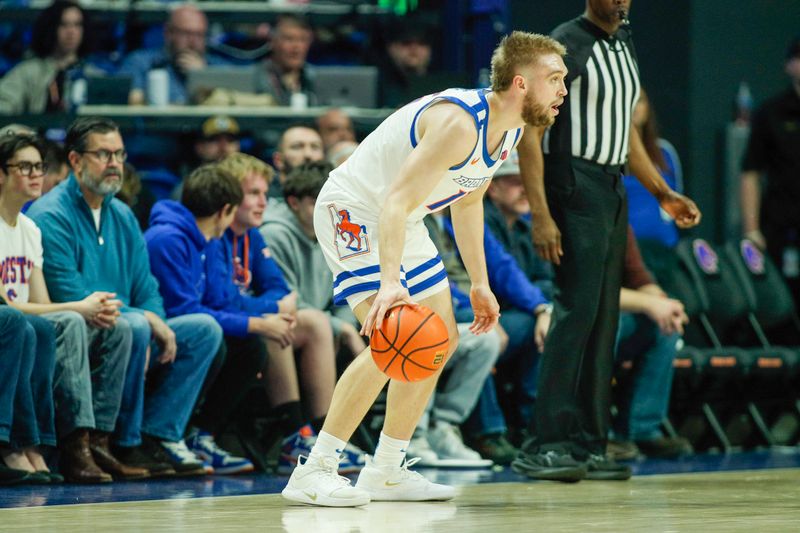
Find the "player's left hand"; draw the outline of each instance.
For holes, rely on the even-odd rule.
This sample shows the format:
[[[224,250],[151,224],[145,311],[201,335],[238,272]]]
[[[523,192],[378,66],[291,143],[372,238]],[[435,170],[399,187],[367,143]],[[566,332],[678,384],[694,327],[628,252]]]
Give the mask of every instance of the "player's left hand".
[[[472,333],[477,335],[489,332],[497,325],[500,314],[499,309],[499,305],[494,295],[487,286],[477,286],[473,285],[470,290],[470,299],[475,318],[469,328]]]
[[[700,222],[702,216],[700,211],[694,202],[689,198],[674,191],[670,190],[659,199],[660,206],[674,219],[678,227],[683,229],[695,226]]]
[[[407,289],[398,282],[396,283],[382,283],[361,328],[360,334],[371,338],[374,329],[380,330],[385,317],[390,308],[401,305],[415,305],[411,298]]]

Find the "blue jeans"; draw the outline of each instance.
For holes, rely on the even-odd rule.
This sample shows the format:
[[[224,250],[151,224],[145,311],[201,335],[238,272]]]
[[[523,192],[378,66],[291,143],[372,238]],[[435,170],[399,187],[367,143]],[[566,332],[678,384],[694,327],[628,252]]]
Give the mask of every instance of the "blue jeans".
[[[223,339],[222,329],[212,316],[204,314],[191,314],[168,319],[166,323],[175,333],[177,345],[177,355],[175,361],[166,365],[158,362],[159,348],[151,339],[151,328],[142,312],[125,312],[119,319],[128,323],[132,330],[131,358],[125,378],[121,407],[115,433],[116,441],[120,446],[136,446],[140,444],[142,432],[167,441],[177,441],[181,439],[208,370]],[[148,346],[152,349],[146,377],[148,381],[147,394],[145,394],[145,365]]]
[[[536,322],[536,317],[524,311],[512,309],[501,311],[500,323],[509,337],[508,347],[500,356],[498,363],[508,362],[514,365],[513,370],[518,379],[515,402],[522,427],[526,426],[532,417],[536,394],[539,355],[535,343],[534,333]],[[485,381],[473,415],[469,422],[469,432],[480,435],[503,433],[507,431],[506,420],[497,398],[494,376],[489,375]]]
[[[55,359],[55,329],[49,321],[39,316],[25,315],[26,324],[22,331],[24,337],[23,351],[27,354],[23,357],[19,372],[14,404],[14,416],[11,434],[11,446],[18,449],[43,444],[55,447],[56,441],[52,390]]]
[[[23,360],[29,355],[23,349],[26,335],[19,334],[27,329],[27,322],[24,314],[6,305],[0,305],[0,442],[9,444],[14,414],[14,403],[19,375]]]
[[[101,430],[107,432],[113,432],[119,411],[123,385],[131,350],[131,329],[127,323],[120,321],[112,329],[99,329],[87,324],[81,315],[72,310],[42,315],[54,324],[56,332],[56,349],[54,383],[54,401],[58,434],[63,437],[80,428]]]
[[[618,413],[613,425],[613,431],[616,437],[625,440],[651,440],[662,436],[661,425],[668,411],[672,381],[674,373],[673,362],[680,338],[678,334],[666,335],[662,333],[656,324],[644,315],[623,313],[619,317],[617,359],[629,359],[633,361],[633,378],[630,386],[619,395],[618,404]]]

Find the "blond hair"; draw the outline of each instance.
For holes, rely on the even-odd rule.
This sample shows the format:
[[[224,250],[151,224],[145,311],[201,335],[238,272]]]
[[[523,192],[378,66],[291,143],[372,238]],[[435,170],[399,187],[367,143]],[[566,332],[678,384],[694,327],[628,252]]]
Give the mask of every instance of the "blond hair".
[[[521,67],[535,64],[541,56],[552,54],[562,56],[566,55],[566,49],[561,43],[545,35],[518,31],[514,31],[509,35],[505,36],[493,53],[491,61],[491,87],[493,91],[503,91],[509,88],[514,77],[518,74]]]
[[[231,175],[241,183],[251,174],[263,175],[269,185],[274,177],[274,171],[271,166],[256,157],[238,152],[225,157],[216,165]]]

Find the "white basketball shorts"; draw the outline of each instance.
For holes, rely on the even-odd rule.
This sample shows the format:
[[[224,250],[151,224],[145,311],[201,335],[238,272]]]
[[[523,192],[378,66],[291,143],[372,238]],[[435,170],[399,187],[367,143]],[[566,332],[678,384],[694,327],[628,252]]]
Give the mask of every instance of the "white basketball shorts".
[[[349,304],[352,309],[379,290],[380,280],[378,213],[376,208],[367,208],[329,181],[323,188],[316,202],[314,216],[315,233],[327,263],[333,274],[334,303],[338,305]],[[422,220],[407,222],[401,269],[401,282],[408,289],[413,301],[420,301],[447,288],[448,284],[445,268]]]

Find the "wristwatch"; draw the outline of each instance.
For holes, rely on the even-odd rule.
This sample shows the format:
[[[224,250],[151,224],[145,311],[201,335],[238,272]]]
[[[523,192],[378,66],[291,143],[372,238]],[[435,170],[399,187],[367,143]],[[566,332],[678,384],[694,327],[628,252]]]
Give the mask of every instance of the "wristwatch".
[[[547,313],[550,314],[554,311],[553,310],[554,307],[552,303],[544,303],[546,304],[541,304],[537,307],[538,311],[535,311],[535,315],[538,316],[543,313]]]

